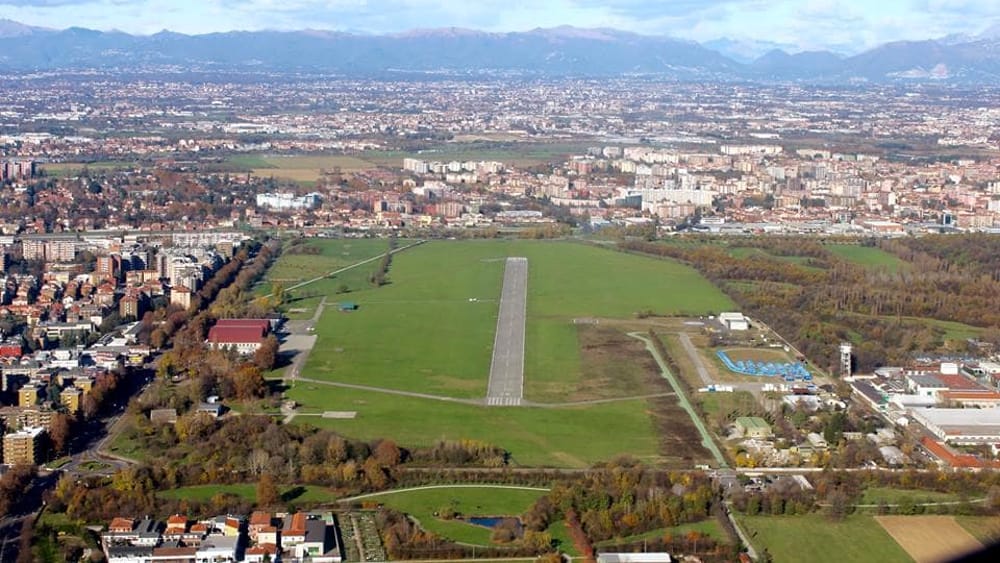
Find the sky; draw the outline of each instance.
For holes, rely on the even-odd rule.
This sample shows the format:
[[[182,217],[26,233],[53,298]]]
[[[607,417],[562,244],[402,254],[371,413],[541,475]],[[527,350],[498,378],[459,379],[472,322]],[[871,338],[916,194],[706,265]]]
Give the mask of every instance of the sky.
[[[104,30],[115,29],[135,34],[150,34],[164,29],[190,34],[237,30],[280,29],[320,29],[375,33],[392,33],[415,29],[458,27],[492,31],[517,31],[564,25],[583,27],[607,27],[651,35],[666,35],[699,41],[724,38],[761,41],[794,47],[799,50],[829,48],[845,52],[857,52],[888,41],[935,38],[951,34],[976,34],[1000,21],[1000,0],[0,0],[0,17],[32,25],[59,28],[75,26]]]

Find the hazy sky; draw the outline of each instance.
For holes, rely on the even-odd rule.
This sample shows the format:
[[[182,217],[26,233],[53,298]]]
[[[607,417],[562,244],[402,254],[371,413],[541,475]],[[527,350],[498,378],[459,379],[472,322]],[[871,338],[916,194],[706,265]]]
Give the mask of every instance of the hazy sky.
[[[456,26],[493,31],[515,31],[562,25],[585,27],[610,27],[647,34],[676,36],[702,41],[723,37],[762,40],[808,48],[834,47],[852,52],[887,41],[938,37],[953,33],[975,34],[1000,20],[1000,0],[427,0],[0,0],[0,17],[37,25],[61,28],[73,26],[147,34],[164,29],[192,34],[218,31],[272,29],[328,29],[382,33],[412,29]]]

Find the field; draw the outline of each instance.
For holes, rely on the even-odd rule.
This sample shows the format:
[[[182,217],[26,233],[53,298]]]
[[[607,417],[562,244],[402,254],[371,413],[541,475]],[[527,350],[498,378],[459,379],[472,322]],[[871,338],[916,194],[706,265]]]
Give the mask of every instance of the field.
[[[321,338],[304,371],[311,378],[468,398],[484,396],[490,362],[504,259],[509,255],[529,257],[528,310],[525,368],[525,397],[530,400],[547,401],[563,399],[569,387],[579,385],[581,356],[575,319],[579,317],[632,317],[636,312],[649,309],[662,314],[716,311],[731,306],[731,301],[694,271],[678,263],[633,256],[588,246],[566,243],[477,241],[473,242],[432,242],[396,255],[389,275],[390,285],[351,293],[361,310],[351,315],[325,313],[316,329]],[[442,278],[442,269],[451,275]]]
[[[357,411],[356,419],[328,419],[320,417],[297,417],[296,421],[333,429],[348,436],[368,440],[389,436],[406,446],[429,446],[441,439],[470,439],[498,445],[510,451],[512,466],[584,468],[620,454],[628,454],[652,463],[663,461],[673,466],[690,466],[692,461],[683,459],[692,452],[701,452],[692,427],[689,441],[681,444],[683,448],[661,454],[660,441],[654,428],[649,400],[642,399],[575,407],[553,408],[530,408],[526,407],[490,408],[474,405],[301,383],[297,383],[288,393],[289,397],[307,405],[322,405],[322,410]],[[675,432],[686,431],[690,424],[686,414],[676,406],[673,411],[661,415],[677,421]],[[594,421],[600,421],[601,432],[591,432]]]
[[[722,543],[729,543],[729,538],[715,519],[707,519],[702,521],[653,530],[648,532],[618,539],[612,539],[597,543],[597,547],[635,542],[648,539],[662,539],[668,534],[675,538],[680,538],[693,531],[712,538]]]
[[[883,269],[889,272],[897,272],[907,264],[895,256],[878,248],[855,245],[844,245],[832,244],[825,247],[825,248],[839,257],[851,262],[865,267],[871,269]]]
[[[1000,542],[1000,518],[996,517],[982,516],[956,516],[955,519],[963,528],[975,537],[982,543],[986,545]]]
[[[522,241],[441,242],[427,243],[394,256],[387,285],[377,288],[367,286],[349,294],[360,309],[347,315],[328,307],[315,327],[319,339],[301,374],[301,378],[287,394],[304,405],[302,413],[315,415],[325,410],[358,411],[354,420],[333,420],[315,416],[298,419],[367,439],[390,436],[407,445],[428,445],[439,439],[473,438],[508,448],[517,464],[580,468],[621,453],[682,467],[706,456],[693,438],[695,430],[673,397],[640,398],[636,396],[669,393],[644,346],[618,328],[576,320],[586,317],[630,319],[639,311],[704,313],[729,308],[732,302],[694,271],[676,262],[639,257],[575,243]],[[524,256],[529,260],[525,371],[525,398],[536,406],[517,409],[484,408],[475,403],[485,397],[505,257]],[[616,430],[597,434],[585,431],[594,419]],[[322,382],[371,386],[385,392],[334,387]],[[556,405],[612,398],[625,399],[614,403]],[[395,391],[433,395],[429,397],[393,395]],[[670,436],[658,436],[658,429],[670,429]]]
[[[103,161],[99,162],[86,163],[76,162],[44,163],[39,165],[40,168],[46,175],[58,178],[75,176],[79,174],[85,169],[94,172],[108,171],[137,166],[137,163],[133,161]]]
[[[401,167],[403,158],[416,158],[428,161],[498,161],[513,166],[530,166],[562,159],[571,154],[578,154],[593,144],[586,142],[558,142],[548,143],[506,142],[465,142],[463,143],[444,143],[428,149],[417,151],[365,151],[360,157],[367,161],[382,166]]]
[[[252,173],[256,176],[265,178],[270,177],[304,183],[316,182],[324,172],[339,168],[345,172],[350,172],[374,168],[374,164],[365,160],[351,156],[339,155],[311,156],[298,156],[264,155],[257,158],[257,162],[246,160],[237,163],[252,166]]]
[[[913,559],[919,563],[929,563],[953,559],[982,548],[982,544],[956,522],[955,518],[950,516],[876,516],[875,520],[900,544]]]
[[[728,348],[723,351],[734,361],[741,361],[752,360],[758,362],[772,362],[781,363],[794,361],[787,353],[780,349],[762,348]]]
[[[199,501],[209,501],[214,495],[222,493],[235,495],[252,501],[256,501],[256,484],[248,484],[214,485],[197,485],[162,491],[156,494],[162,498],[173,499],[185,499]],[[322,487],[305,485],[307,486],[285,486],[279,488],[283,502],[314,503],[332,503],[337,499],[331,491]]]
[[[767,549],[775,562],[807,561],[811,563],[832,563],[877,561],[881,563],[908,562],[912,560],[887,532],[880,527],[871,516],[853,515],[840,522],[832,522],[820,513],[794,516],[764,516],[742,517],[739,522],[757,550]]]
[[[911,502],[917,504],[924,503],[958,501],[961,498],[957,495],[933,491],[902,489],[897,489],[885,487],[872,487],[865,490],[860,501],[861,504],[877,504],[881,503],[892,504],[896,504],[904,502]]]
[[[370,499],[409,515],[418,521],[422,528],[454,541],[480,545],[491,545],[491,530],[486,527],[470,524],[460,520],[448,520],[440,518],[436,515],[445,511],[457,511],[463,517],[521,516],[539,497],[544,496],[544,491],[501,489],[494,487],[472,488],[457,488],[413,490],[378,496]]]

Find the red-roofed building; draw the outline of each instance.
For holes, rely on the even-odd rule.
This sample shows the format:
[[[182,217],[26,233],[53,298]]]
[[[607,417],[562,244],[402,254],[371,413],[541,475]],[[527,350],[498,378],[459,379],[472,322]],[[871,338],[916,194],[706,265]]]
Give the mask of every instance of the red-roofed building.
[[[268,560],[272,561],[276,560],[278,553],[278,549],[276,545],[271,543],[265,543],[249,548],[245,551],[244,560],[249,563],[259,563]]]
[[[115,517],[109,525],[108,531],[112,533],[129,533],[133,531],[135,522],[132,518]]]
[[[207,342],[212,349],[233,349],[242,354],[252,354],[259,348],[270,331],[270,322],[266,319],[220,319],[209,331]]]

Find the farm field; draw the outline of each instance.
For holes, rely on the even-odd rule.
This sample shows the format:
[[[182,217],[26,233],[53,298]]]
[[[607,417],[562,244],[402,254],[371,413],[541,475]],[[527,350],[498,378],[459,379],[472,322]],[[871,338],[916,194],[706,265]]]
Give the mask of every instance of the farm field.
[[[973,536],[958,524],[953,516],[876,516],[875,520],[895,539],[917,563],[931,563],[953,559],[978,549],[982,548],[982,544]]]
[[[274,177],[275,179],[306,183],[316,182],[324,172],[338,167],[344,171],[358,171],[377,167],[373,163],[357,157],[344,155],[247,155],[227,159],[228,163],[244,169],[249,168],[254,175],[263,178]]]
[[[889,272],[895,272],[906,267],[906,263],[897,257],[887,252],[877,248],[857,245],[847,245],[831,244],[824,247],[828,250],[839,257],[851,262],[865,267],[871,269],[883,269]]]
[[[247,484],[213,485],[199,485],[161,491],[156,494],[162,498],[175,499],[184,499],[200,501],[209,501],[214,495],[222,493],[235,495],[252,501],[256,501],[256,484],[251,483]],[[336,498],[332,491],[322,487],[307,485],[303,486],[280,486],[279,490],[284,502],[313,503],[327,503],[334,502]]]
[[[852,515],[839,522],[832,522],[820,513],[794,516],[740,516],[740,523],[746,533],[753,538],[753,544],[757,550],[767,549],[775,562],[807,561],[811,563],[833,563],[877,561],[881,563],[909,562],[914,561],[883,528],[875,522],[873,517],[864,515]]]
[[[539,498],[544,495],[545,491],[502,489],[494,487],[472,488],[458,488],[413,490],[377,496],[369,499],[407,514],[416,519],[423,528],[453,541],[487,546],[493,544],[490,539],[491,529],[456,519],[446,520],[435,515],[446,510],[456,511],[463,517],[494,517],[498,516],[519,517]]]

